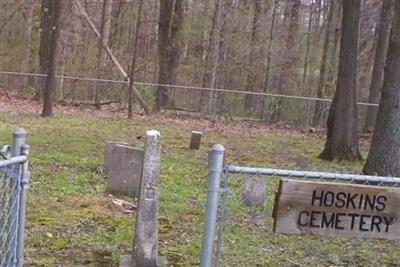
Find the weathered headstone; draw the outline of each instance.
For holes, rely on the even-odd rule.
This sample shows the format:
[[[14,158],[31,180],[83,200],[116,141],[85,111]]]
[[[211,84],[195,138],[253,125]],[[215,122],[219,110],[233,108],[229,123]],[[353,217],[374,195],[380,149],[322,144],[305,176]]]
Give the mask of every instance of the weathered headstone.
[[[131,147],[126,143],[121,143],[109,141],[105,145],[105,169],[108,175],[106,190],[106,192],[113,193],[138,196],[140,189],[140,182],[142,173],[143,161],[143,151]]]
[[[143,170],[138,207],[136,222],[132,261],[134,267],[140,267],[144,266],[149,267],[158,267],[158,224],[159,206],[160,160],[161,150],[160,143],[161,137],[159,132],[155,130],[150,130],[146,134]]]
[[[193,150],[198,150],[200,147],[201,142],[202,132],[192,131],[191,139],[189,148]]]
[[[245,178],[244,187],[244,191],[242,197],[243,203],[248,206],[255,206],[262,205],[265,203],[266,197],[266,184],[265,180],[258,177],[252,176],[251,177],[247,177]]]

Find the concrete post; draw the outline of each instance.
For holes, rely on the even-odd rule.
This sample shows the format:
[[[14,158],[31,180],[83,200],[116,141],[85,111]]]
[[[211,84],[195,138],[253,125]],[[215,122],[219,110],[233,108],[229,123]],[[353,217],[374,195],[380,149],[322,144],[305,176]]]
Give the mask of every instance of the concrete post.
[[[146,131],[146,140],[145,145],[142,178],[140,190],[136,222],[134,244],[132,258],[133,267],[140,267],[144,266],[149,267],[158,267],[158,226],[159,204],[159,185],[161,149],[160,144],[161,137],[159,132],[155,130]]]

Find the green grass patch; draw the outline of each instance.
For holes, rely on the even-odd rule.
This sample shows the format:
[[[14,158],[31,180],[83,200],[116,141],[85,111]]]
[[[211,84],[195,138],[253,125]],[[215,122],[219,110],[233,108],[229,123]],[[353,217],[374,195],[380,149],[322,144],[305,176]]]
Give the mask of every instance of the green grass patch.
[[[143,136],[146,130],[157,129],[162,135],[161,199],[159,236],[161,254],[167,256],[170,266],[198,266],[207,182],[207,155],[208,145],[218,142],[227,146],[227,162],[243,165],[318,170],[336,170],[356,173],[362,169],[362,162],[350,163],[333,163],[320,160],[316,157],[322,149],[323,141],[306,135],[295,134],[257,133],[248,134],[238,130],[210,131],[206,129],[200,151],[191,151],[187,148],[192,128],[153,118],[129,120],[125,119],[101,119],[88,117],[58,116],[47,120],[33,115],[0,114],[0,144],[10,143],[13,127],[24,126],[29,132],[29,143],[32,148],[30,163],[32,175],[28,204],[26,239],[26,261],[31,266],[117,266],[120,255],[131,252],[135,214],[126,214],[113,204],[111,198],[104,193],[106,179],[91,170],[103,165],[104,142],[109,140],[129,142],[138,147],[143,147]],[[271,231],[273,222],[271,216],[277,180],[268,179],[268,201],[263,207],[249,208],[241,205],[241,189],[243,176],[231,177],[231,191],[227,208],[227,220],[222,257],[223,266],[276,266],[311,265],[315,266],[372,265],[383,265],[394,266],[400,262],[399,246],[392,242],[346,238],[332,238],[289,236],[275,234]],[[199,121],[198,129],[205,128]],[[136,202],[135,198],[127,198],[128,201]],[[363,147],[364,156],[367,150]]]

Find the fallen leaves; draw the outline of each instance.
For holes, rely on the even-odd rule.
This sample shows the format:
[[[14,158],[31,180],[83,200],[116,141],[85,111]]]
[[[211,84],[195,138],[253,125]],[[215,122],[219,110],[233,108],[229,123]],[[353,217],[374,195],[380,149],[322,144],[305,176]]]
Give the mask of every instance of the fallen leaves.
[[[111,199],[112,197],[112,203],[119,207],[123,213],[132,213],[137,209],[137,205],[134,204],[122,199],[115,198],[113,195],[110,194],[108,195]]]

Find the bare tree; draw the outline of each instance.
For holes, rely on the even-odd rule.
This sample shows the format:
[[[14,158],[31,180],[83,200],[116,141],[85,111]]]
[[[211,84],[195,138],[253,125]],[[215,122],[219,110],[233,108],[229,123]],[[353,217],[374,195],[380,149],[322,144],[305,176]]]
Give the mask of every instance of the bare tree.
[[[266,93],[268,92],[270,80],[271,64],[271,48],[274,37],[274,30],[276,22],[276,16],[278,5],[278,1],[280,0],[275,0],[273,7],[271,22],[271,26],[269,30],[268,40],[267,53],[267,59],[266,57],[267,63],[266,70],[263,88],[263,92]],[[263,120],[265,119],[266,105],[266,98],[265,95],[262,99],[261,110],[260,114],[260,119]]]
[[[39,73],[44,74],[48,72],[49,61],[50,57],[50,48],[52,32],[51,25],[52,25],[51,20],[51,16],[53,12],[53,6],[50,0],[42,0],[41,7],[40,39],[39,56]],[[45,79],[39,77],[38,88],[35,94],[34,99],[39,100],[42,96],[43,89],[45,85]]]
[[[306,38],[306,49],[304,59],[303,75],[302,82],[302,94],[304,94],[304,88],[306,80],[308,70],[309,62],[310,49],[311,45],[311,40],[312,24],[315,10],[314,5],[315,5],[314,1],[312,1],[310,6],[310,10],[308,18],[308,24]]]
[[[386,53],[388,46],[390,30],[390,27],[392,19],[394,2],[393,0],[382,0],[382,8],[380,18],[380,22],[378,26],[378,34],[377,43],[375,49],[374,63],[373,67],[372,78],[369,93],[369,103],[379,103],[381,89],[383,82],[384,67],[386,60]],[[375,123],[377,112],[377,108],[369,106],[367,112],[366,120],[364,126],[364,132],[370,132],[373,127]]]
[[[103,52],[103,43],[108,45],[109,44],[111,24],[111,19],[113,3],[113,0],[103,0],[102,9],[101,21],[100,32],[100,37],[98,41],[98,50],[96,67],[97,69],[97,78],[102,78],[106,66],[105,61],[106,63],[106,56]],[[101,105],[100,106],[100,101],[99,88],[101,91],[101,84],[97,82],[95,86],[94,95],[96,109],[100,109]]]
[[[55,88],[56,63],[58,51],[58,42],[60,35],[60,29],[59,24],[63,5],[62,0],[54,0],[50,1],[49,5],[51,5],[51,17],[50,22],[51,32],[50,45],[49,60],[47,70],[46,85],[45,83],[44,93],[43,108],[41,116],[44,117],[48,117],[53,115],[53,97]]]
[[[328,66],[328,54],[332,36],[334,33],[333,25],[334,15],[335,14],[339,4],[338,2],[333,0],[334,1],[330,1],[330,5],[327,19],[327,23],[323,46],[321,63],[320,67],[319,80],[317,90],[317,98],[326,98],[326,74]],[[325,103],[321,101],[316,101],[315,107],[312,126],[316,127],[321,125],[323,116],[323,112],[325,105]]]
[[[24,16],[26,20],[26,28],[24,34],[24,47],[23,58],[21,63],[22,65],[22,69],[21,67],[22,72],[31,72],[32,54],[32,22],[34,5],[34,1],[32,0],[26,0],[24,4]],[[25,87],[28,83],[28,79],[26,76],[24,83]]]
[[[133,96],[134,92],[133,87],[134,87],[136,66],[138,58],[138,43],[140,30],[143,2],[142,0],[139,0],[138,13],[136,23],[134,39],[134,44],[132,56],[132,61],[130,71],[129,89],[128,98],[128,118],[132,118],[133,114]]]
[[[338,80],[335,95],[330,108],[327,125],[327,138],[323,152],[320,154],[320,158],[328,160],[346,160],[353,161],[361,159],[358,143],[358,118],[356,96],[356,83],[357,63],[358,41],[358,34],[360,11],[360,0],[355,0],[351,1],[343,1],[342,34],[340,48],[340,58]]]
[[[184,40],[184,28],[183,30],[185,12],[184,11],[184,2],[186,1],[180,0],[175,0],[175,4],[174,9],[172,16],[171,28],[170,33],[169,62],[168,67],[169,65],[168,71],[169,69],[168,78],[168,84],[174,85],[177,81],[177,72],[181,59],[185,41]],[[171,108],[173,108],[175,104],[174,101],[174,90],[170,91],[169,103],[168,103]]]
[[[180,62],[182,46],[183,44],[183,31],[184,9],[184,5],[183,0],[177,0],[173,1],[165,0],[160,0],[160,7],[159,28],[158,37],[158,49],[159,71],[158,84],[162,84],[157,88],[156,97],[156,109],[159,111],[170,103],[168,88],[161,85],[166,85],[176,82],[177,68]]]
[[[374,132],[369,153],[363,172],[367,174],[390,176],[400,176],[400,151],[397,146],[400,142],[400,128],[399,124],[400,118],[399,102],[400,96],[400,11],[400,1],[395,1],[395,11],[390,36],[387,58],[382,89],[382,93]]]
[[[259,50],[260,44],[260,26],[261,13],[262,5],[261,0],[253,0],[253,14],[251,35],[250,48],[249,60],[247,70],[246,87],[246,91],[250,92],[254,91],[257,79],[257,60],[256,60],[259,55],[260,49]],[[255,96],[247,93],[245,100],[245,110],[248,112],[255,109],[254,105],[255,101]]]
[[[216,78],[219,61],[219,55],[220,57],[219,49],[221,25],[221,11],[222,7],[221,0],[216,0],[215,5],[212,26],[208,48],[205,61],[206,62],[203,77],[203,87],[215,88],[216,82]],[[201,96],[200,103],[200,107],[202,112],[214,113],[216,110],[215,92],[211,91],[209,92],[203,91]]]
[[[296,40],[298,35],[299,27],[299,13],[301,4],[301,0],[289,0],[286,4],[284,19],[288,20],[288,27],[284,49],[285,58],[284,58],[280,68],[280,79],[279,83],[277,87],[277,93],[280,94],[287,93],[289,88],[294,89],[296,86],[296,82],[292,82],[295,80],[293,76],[297,76],[296,75],[295,67],[298,59],[298,54],[296,50]],[[274,110],[272,116],[272,121],[277,122],[282,120],[282,99],[278,99]]]

